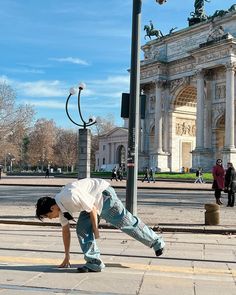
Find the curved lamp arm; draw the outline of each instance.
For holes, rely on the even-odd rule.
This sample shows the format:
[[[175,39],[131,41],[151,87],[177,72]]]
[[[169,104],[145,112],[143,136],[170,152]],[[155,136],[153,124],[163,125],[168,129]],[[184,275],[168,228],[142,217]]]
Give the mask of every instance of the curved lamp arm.
[[[66,113],[71,122],[80,127],[84,127],[84,126],[77,123],[72,119],[68,111],[68,106],[69,100],[72,95],[72,93],[70,93],[67,99],[66,104]]]
[[[82,115],[80,104],[80,100],[81,92],[85,87],[85,85],[84,84],[80,84],[79,88],[78,97],[78,110],[81,121],[82,119],[83,125],[79,124],[72,119],[68,111],[68,106],[70,97],[74,94],[75,94],[75,90],[72,88],[70,89],[70,93],[66,101],[66,113],[71,122],[80,127],[83,127],[85,129],[90,126],[91,126],[96,123],[96,119],[94,118],[89,118],[88,122],[85,121]]]

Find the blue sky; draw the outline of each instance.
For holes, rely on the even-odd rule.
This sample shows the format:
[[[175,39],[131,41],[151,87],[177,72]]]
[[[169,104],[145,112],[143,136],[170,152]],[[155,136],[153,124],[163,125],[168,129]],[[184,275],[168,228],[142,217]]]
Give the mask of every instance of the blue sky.
[[[81,82],[86,83],[86,88],[83,92],[81,98],[82,111],[86,119],[92,115],[106,117],[108,113],[114,115],[116,124],[122,125],[123,121],[120,117],[120,105],[121,93],[129,91],[129,75],[127,70],[130,66],[132,0],[127,0],[0,0],[1,7],[0,14],[0,44],[1,48],[0,61],[0,80],[6,81],[16,90],[18,103],[27,103],[33,105],[36,112],[36,118],[54,119],[58,127],[69,128],[76,128],[65,115],[65,103],[70,86],[76,86]],[[184,28],[188,25],[187,20],[194,8],[194,0],[187,0],[181,1],[169,0],[163,5],[156,4],[155,0],[143,0],[142,10],[141,43],[145,44],[143,26],[152,20],[155,27],[167,34],[172,27]],[[216,9],[227,9],[236,2],[229,0],[212,0],[204,5],[208,15],[213,14]],[[76,121],[76,96],[71,101],[71,108],[72,116]]]

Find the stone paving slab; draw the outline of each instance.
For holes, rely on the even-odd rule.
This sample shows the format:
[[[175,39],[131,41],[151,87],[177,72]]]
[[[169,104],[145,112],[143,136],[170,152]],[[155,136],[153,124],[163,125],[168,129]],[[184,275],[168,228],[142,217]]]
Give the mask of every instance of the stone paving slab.
[[[98,243],[101,252],[101,256],[107,266],[103,272],[95,274],[79,274],[75,271],[77,266],[84,263],[83,257],[78,245],[76,234],[72,230],[71,255],[71,261],[72,267],[68,269],[60,269],[56,267],[63,258],[63,247],[61,241],[61,232],[59,228],[6,225],[0,224],[0,294],[7,295],[21,294],[28,295],[58,294],[113,295],[168,295],[172,294],[181,295],[204,295],[209,294],[220,295],[224,294],[233,295],[236,291],[236,258],[235,254],[236,236],[210,235],[200,234],[196,235],[179,233],[164,233],[163,236],[166,242],[166,253],[159,258],[155,257],[153,251],[119,231],[103,230]],[[212,248],[212,255],[210,259],[205,257],[204,250],[209,244]],[[228,254],[233,255],[234,259],[229,260]]]

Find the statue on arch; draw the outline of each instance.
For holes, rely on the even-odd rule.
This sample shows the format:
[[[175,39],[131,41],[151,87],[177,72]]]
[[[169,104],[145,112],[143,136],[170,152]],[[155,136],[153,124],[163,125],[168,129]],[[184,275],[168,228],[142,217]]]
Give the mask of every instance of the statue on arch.
[[[146,37],[149,37],[151,40],[151,36],[157,36],[155,37],[159,38],[163,37],[163,35],[161,31],[157,29],[154,29],[154,26],[151,20],[150,21],[150,27],[149,25],[145,25],[144,28],[144,29],[146,32],[146,34],[144,38],[146,39]]]
[[[194,6],[195,10],[195,16],[199,17],[202,18],[200,17],[205,17],[206,15],[204,9],[204,3],[206,2],[210,2],[210,0],[195,0]]]
[[[194,5],[195,11],[190,14],[193,17],[188,19],[189,23],[190,26],[198,23],[202,21],[204,21],[208,19],[208,17],[205,13],[204,7],[205,3],[206,2],[210,2],[210,0],[195,0],[194,3]]]

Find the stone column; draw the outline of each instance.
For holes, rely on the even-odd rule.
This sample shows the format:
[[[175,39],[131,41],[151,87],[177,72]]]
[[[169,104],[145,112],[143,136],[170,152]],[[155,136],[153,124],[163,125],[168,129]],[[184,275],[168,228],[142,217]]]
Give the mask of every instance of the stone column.
[[[213,93],[212,86],[212,80],[211,80],[208,75],[208,80],[206,84],[206,99],[205,118],[204,129],[205,131],[204,136],[205,148],[207,149],[211,149],[212,147],[212,91]]]
[[[205,97],[204,88],[204,74],[203,70],[199,70],[196,72],[197,78],[197,104],[196,123],[196,148],[197,150],[205,148],[204,147],[204,95]]]
[[[91,130],[89,129],[79,129],[79,141],[78,160],[78,179],[89,178],[90,176],[90,170],[91,150]]]
[[[155,81],[155,87],[156,87],[155,91],[156,95],[155,110],[155,132],[154,139],[155,151],[158,153],[163,153],[162,144],[162,102],[161,98],[163,81]]]
[[[112,162],[111,157],[111,151],[112,153],[111,148],[111,143],[108,143],[108,159],[107,164],[111,164],[111,160]]]
[[[154,153],[150,154],[149,159],[149,163],[150,167],[157,168],[161,171],[169,171],[168,162],[168,154],[164,152],[163,151],[162,124],[163,120],[162,113],[162,95],[163,85],[164,81],[157,80],[156,82],[155,80],[155,94],[156,98],[155,107],[155,120],[154,141],[154,150],[153,148]]]
[[[114,148],[115,144],[113,143],[111,143],[111,164],[115,164],[115,153]]]
[[[235,64],[230,62],[226,66],[226,103],[225,124],[225,149],[234,149],[235,147],[234,139],[235,121],[235,116],[234,95],[234,78]]]

